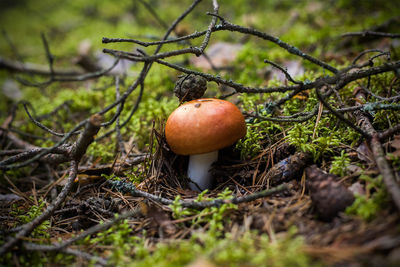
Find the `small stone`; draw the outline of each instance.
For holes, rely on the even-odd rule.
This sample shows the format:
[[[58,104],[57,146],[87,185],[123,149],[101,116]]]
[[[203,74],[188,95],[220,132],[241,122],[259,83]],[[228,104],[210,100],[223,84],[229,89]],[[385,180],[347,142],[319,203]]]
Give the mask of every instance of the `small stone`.
[[[2,93],[7,97],[15,101],[17,101],[21,99],[23,95],[17,82],[11,79],[6,79],[3,84],[2,87]]]

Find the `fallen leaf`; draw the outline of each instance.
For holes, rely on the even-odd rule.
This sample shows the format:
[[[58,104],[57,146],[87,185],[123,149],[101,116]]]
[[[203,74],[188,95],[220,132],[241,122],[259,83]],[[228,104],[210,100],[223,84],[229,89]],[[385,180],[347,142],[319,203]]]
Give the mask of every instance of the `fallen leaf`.
[[[364,141],[357,149],[357,155],[359,159],[366,162],[371,163],[373,162],[373,156],[371,151]]]

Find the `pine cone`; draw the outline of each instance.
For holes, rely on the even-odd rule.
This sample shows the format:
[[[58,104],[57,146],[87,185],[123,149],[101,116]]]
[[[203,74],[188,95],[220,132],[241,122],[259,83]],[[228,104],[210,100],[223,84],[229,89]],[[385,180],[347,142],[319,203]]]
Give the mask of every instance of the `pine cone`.
[[[317,212],[322,220],[328,221],[333,219],[339,212],[343,211],[350,205],[354,202],[354,197],[351,191],[350,191],[343,185],[335,181],[339,178],[335,175],[326,173],[320,169],[315,165],[306,168],[307,185],[312,202],[315,207]]]
[[[182,77],[176,82],[174,90],[175,95],[178,97],[181,102],[186,101],[202,98],[207,88],[207,80],[201,76],[189,74]]]
[[[276,164],[270,169],[266,175],[259,178],[262,184],[267,184],[268,180],[273,185],[280,184],[284,182],[287,182],[292,179],[300,178],[303,171],[311,159],[311,154],[302,152],[298,152],[282,160]]]

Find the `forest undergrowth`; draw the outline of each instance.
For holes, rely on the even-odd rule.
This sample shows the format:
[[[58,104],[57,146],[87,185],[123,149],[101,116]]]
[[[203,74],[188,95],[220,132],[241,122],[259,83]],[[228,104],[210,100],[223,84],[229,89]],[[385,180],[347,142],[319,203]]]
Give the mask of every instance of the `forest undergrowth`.
[[[8,266],[97,265],[138,266],[397,266],[400,262],[400,40],[400,13],[395,1],[360,1],[346,0],[324,1],[144,1],[88,1],[75,0],[61,7],[48,0],[39,3],[4,1],[1,5],[2,41],[0,45],[0,228],[0,264]],[[246,119],[246,136],[233,145],[220,150],[218,160],[212,165],[213,187],[200,193],[189,189],[187,173],[188,157],[174,154],[165,139],[164,128],[169,114],[193,94],[193,88],[207,85],[204,97],[224,99],[237,105]]]

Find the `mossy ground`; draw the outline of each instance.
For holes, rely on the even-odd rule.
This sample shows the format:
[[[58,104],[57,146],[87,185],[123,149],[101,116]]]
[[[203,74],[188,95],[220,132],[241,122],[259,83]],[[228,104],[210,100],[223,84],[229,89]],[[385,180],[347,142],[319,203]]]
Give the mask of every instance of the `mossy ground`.
[[[247,117],[248,129],[246,137],[222,156],[221,164],[217,166],[219,186],[203,197],[226,197],[257,189],[253,179],[270,168],[275,154],[288,144],[296,150],[312,153],[314,162],[324,169],[341,177],[346,186],[358,181],[368,194],[358,196],[353,206],[333,222],[322,222],[314,215],[310,198],[304,192],[304,180],[294,181],[290,195],[282,194],[254,204],[230,205],[201,211],[185,210],[178,205],[159,210],[152,204],[126,196],[117,195],[101,187],[88,187],[83,195],[78,196],[78,201],[87,202],[89,197],[109,198],[118,205],[117,212],[142,204],[150,210],[145,218],[124,221],[104,232],[91,236],[77,244],[78,248],[98,256],[109,257],[110,263],[120,266],[181,266],[198,262],[211,266],[315,266],[367,261],[369,256],[378,261],[389,251],[383,250],[376,251],[375,256],[363,254],[362,245],[387,232],[399,236],[398,218],[373,163],[359,159],[354,153],[360,145],[360,135],[331,115],[326,115],[319,120],[315,117],[303,123],[283,122],[278,123]],[[137,46],[124,43],[102,45],[102,37],[149,39],[160,39],[165,30],[139,1],[73,0],[61,4],[49,0],[39,1],[5,1],[0,4],[0,24],[14,45],[12,49],[6,41],[0,42],[0,53],[2,57],[45,65],[47,61],[39,34],[45,33],[55,60],[55,69],[78,68],[72,64],[81,41],[89,40],[95,53],[107,48],[131,51]],[[399,44],[387,39],[364,43],[338,38],[341,33],[368,29],[398,15],[400,11],[395,1],[371,1],[375,5],[351,0],[331,1],[235,1],[220,1],[220,14],[235,24],[252,27],[273,35],[339,68],[347,66],[358,53],[366,49],[378,47],[391,51],[393,61],[400,58]],[[29,101],[34,115],[39,116],[49,113],[67,101],[67,105],[54,115],[41,121],[45,126],[60,132],[66,132],[74,127],[76,123],[115,101],[115,82],[112,76],[82,82],[53,83],[45,88],[18,85],[23,100]],[[179,104],[173,93],[174,83],[181,73],[155,63],[145,81],[145,89],[139,108],[121,134],[132,155],[157,151],[158,142],[150,142],[153,129],[158,127]],[[211,43],[222,41],[243,44],[230,70],[218,73],[223,77],[250,86],[279,86],[283,81],[265,78],[270,70],[264,59],[283,64],[300,59],[271,43],[230,32],[218,32],[212,35]],[[50,202],[46,178],[40,178],[46,171],[40,168],[25,168],[1,173],[1,194],[9,193],[9,179],[24,195],[34,197],[18,201],[11,207],[2,207],[2,213],[10,212],[11,218],[1,224],[3,229],[12,228],[36,216]],[[43,242],[61,240],[80,233],[70,225],[79,220],[82,229],[113,216],[88,211],[87,213],[55,215],[51,221],[41,225],[31,237],[30,241]],[[194,197],[186,190],[179,188],[165,176],[155,178],[154,169],[147,159],[143,164],[127,170],[122,174],[105,177],[109,179],[127,179],[141,188],[155,192],[165,190],[164,195],[173,198],[180,194],[185,197]],[[80,259],[60,253],[31,253],[15,254],[11,251],[5,258],[6,265],[18,262],[23,266],[79,263]],[[112,134],[90,146],[83,161],[83,165],[112,164],[116,157],[116,135]],[[246,112],[258,111],[260,115],[270,116],[267,104],[286,95],[282,93],[268,94],[241,94],[230,99]],[[52,146],[57,140],[33,124],[19,105],[13,127],[40,138],[21,136],[27,141],[39,146]],[[318,103],[315,91],[288,100],[275,115],[289,116],[301,111],[311,111]],[[161,19],[169,25],[182,13],[190,1],[171,1],[149,1]],[[211,18],[204,13],[212,8],[210,1],[205,1],[181,24],[188,33],[205,30]],[[384,94],[390,86],[393,95],[400,92],[399,85],[393,73],[386,73],[372,78],[370,82],[375,94]],[[397,110],[383,110],[374,112],[374,125],[379,131],[399,123],[400,117]],[[329,73],[305,61],[299,60],[305,73],[295,76],[297,80],[310,81]],[[137,63],[130,67],[121,87],[122,94],[137,77],[142,65]],[[16,100],[0,94],[0,120],[4,121]],[[349,105],[354,102],[352,94],[358,83],[351,83],[340,91],[340,100]],[[42,79],[0,69],[0,84],[9,79],[22,77],[36,82]],[[139,94],[138,89],[126,101],[121,121],[127,118]],[[227,93],[215,83],[209,83],[208,96],[218,97]],[[158,220],[160,216],[175,225],[173,233],[163,230]],[[174,57],[171,62],[185,64],[190,56]],[[399,157],[393,156],[390,161],[397,172],[400,168]],[[181,46],[173,44],[164,46],[162,51],[168,51]],[[92,183],[99,185],[104,176],[93,177]],[[58,167],[55,178],[59,178],[64,168]],[[72,198],[65,205],[78,206]],[[107,132],[109,128],[100,130],[98,137]],[[176,164],[178,176],[183,167]],[[357,172],[349,170],[349,166],[357,167]],[[387,30],[398,32],[398,26]],[[193,45],[201,43],[200,39],[193,41]],[[112,111],[105,118],[112,119]],[[338,105],[336,98],[330,104]],[[350,254],[347,247],[355,248]],[[387,145],[388,153],[394,149]],[[18,50],[19,58],[12,50]]]

